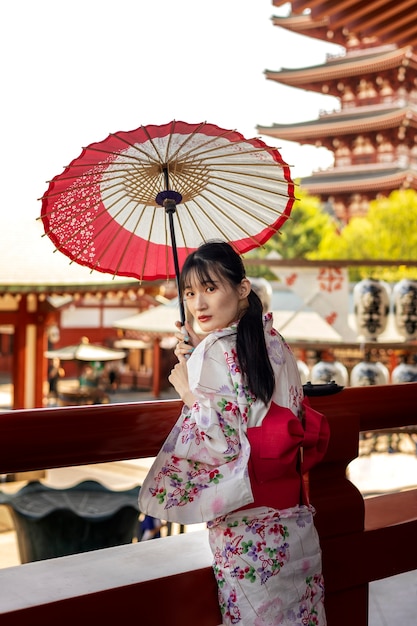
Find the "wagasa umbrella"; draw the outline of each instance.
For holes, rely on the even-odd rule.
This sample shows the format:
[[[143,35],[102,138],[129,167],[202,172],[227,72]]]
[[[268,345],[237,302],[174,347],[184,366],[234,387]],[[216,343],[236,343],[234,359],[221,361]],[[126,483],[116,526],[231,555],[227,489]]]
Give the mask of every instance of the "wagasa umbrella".
[[[57,249],[76,262],[102,272],[145,280],[176,278],[177,284],[181,266],[188,254],[205,241],[216,239],[228,241],[240,255],[262,245],[275,234],[289,217],[294,200],[294,188],[289,169],[277,148],[269,147],[260,138],[246,139],[237,131],[223,129],[209,123],[190,124],[180,121],[173,121],[166,124],[142,126],[133,131],[112,133],[104,140],[85,147],[77,158],[51,181],[42,199],[41,217],[45,231]]]

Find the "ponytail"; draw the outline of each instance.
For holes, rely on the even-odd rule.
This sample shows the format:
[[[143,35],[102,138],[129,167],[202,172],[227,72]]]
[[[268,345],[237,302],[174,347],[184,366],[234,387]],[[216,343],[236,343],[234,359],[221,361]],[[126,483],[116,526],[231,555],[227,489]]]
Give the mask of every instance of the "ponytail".
[[[261,300],[252,289],[248,297],[248,308],[240,320],[238,325],[237,340],[237,356],[242,371],[246,377],[249,390],[267,406],[273,394],[275,383],[274,373],[271,365],[266,345],[263,324],[263,309]]]

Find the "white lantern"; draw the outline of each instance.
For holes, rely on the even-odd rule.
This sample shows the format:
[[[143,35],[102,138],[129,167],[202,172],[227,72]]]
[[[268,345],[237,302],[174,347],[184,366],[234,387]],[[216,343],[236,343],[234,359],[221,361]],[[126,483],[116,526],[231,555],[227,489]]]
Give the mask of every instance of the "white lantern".
[[[393,293],[393,300],[394,322],[397,330],[399,334],[408,340],[413,339],[417,337],[417,281],[407,279],[403,279],[394,286]]]
[[[389,384],[389,371],[387,367],[380,362],[363,361],[358,363],[352,368],[350,378],[350,383],[352,387],[365,386]]]
[[[353,290],[354,310],[358,334],[367,340],[376,341],[377,337],[385,330],[387,325],[390,306],[390,289],[388,284],[383,281],[372,279],[364,279],[355,285]]]
[[[393,384],[406,383],[413,382],[417,382],[417,364],[411,364],[404,362],[395,367],[392,372],[391,379]]]
[[[348,383],[348,372],[345,366],[341,363],[337,361],[319,361],[312,367],[311,374],[311,382],[314,384],[322,384],[329,383],[333,381],[340,386],[346,386]]]

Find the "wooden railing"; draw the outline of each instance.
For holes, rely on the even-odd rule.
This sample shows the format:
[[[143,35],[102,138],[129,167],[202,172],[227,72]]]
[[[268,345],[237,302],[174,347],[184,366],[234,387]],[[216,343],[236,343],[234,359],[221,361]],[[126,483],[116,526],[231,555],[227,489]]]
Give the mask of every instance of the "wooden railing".
[[[324,461],[311,472],[309,478],[310,498],[317,510],[316,522],[321,540],[326,591],[326,608],[329,626],[365,626],[368,622],[368,582],[417,569],[415,544],[417,533],[417,489],[365,499],[346,476],[347,466],[358,454],[360,432],[417,425],[417,383],[373,387],[349,388],[336,395],[311,399],[312,406],[328,415],[331,429],[330,445]],[[95,621],[105,625],[122,622],[128,617],[142,624],[217,626],[221,621],[217,605],[216,587],[210,565],[211,559],[204,530],[163,539],[38,562],[0,570],[0,622],[11,626],[23,624],[56,624],[64,615],[68,621],[79,619],[80,615],[94,615]],[[178,415],[181,405],[179,401],[168,401],[13,411],[0,415],[0,474],[155,456]]]

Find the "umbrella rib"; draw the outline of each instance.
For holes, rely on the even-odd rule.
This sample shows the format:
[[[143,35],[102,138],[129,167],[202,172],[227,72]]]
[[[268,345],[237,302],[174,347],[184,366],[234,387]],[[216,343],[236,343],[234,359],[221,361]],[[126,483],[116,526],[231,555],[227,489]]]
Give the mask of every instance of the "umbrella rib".
[[[83,190],[87,190],[90,188],[97,188],[97,181],[89,182],[85,182],[81,179],[72,177],[63,177],[59,180],[69,180],[74,179],[77,184],[72,185],[70,189],[73,191]],[[63,194],[62,190],[53,191],[49,191],[40,198],[40,200],[47,200],[52,197],[60,196]],[[54,183],[54,180],[49,182]]]
[[[227,137],[227,136],[235,133],[237,131],[231,130],[227,130],[219,134],[207,136],[207,140],[203,143],[198,144],[197,146],[193,146],[189,151],[181,155],[181,159],[186,159],[190,155],[197,151],[198,151],[198,155],[206,153],[204,151],[200,153],[200,149],[203,147],[207,147],[215,141],[219,139]],[[194,135],[206,124],[203,123],[191,133],[187,137],[187,141],[185,141],[178,147],[176,151],[170,158],[173,159],[177,157],[181,149],[186,145],[193,135]],[[218,150],[220,146],[216,146],[208,151]],[[229,142],[231,146],[231,144],[236,142]],[[224,149],[224,146],[221,148]]]
[[[204,214],[207,219],[215,228],[221,235],[225,240],[229,240],[227,233],[221,228],[218,221],[216,221],[208,214],[197,200],[194,200],[195,204],[199,207],[200,211]],[[207,200],[210,204],[225,217],[234,225],[237,224],[231,220],[229,215],[221,210],[216,206],[208,199]],[[253,240],[257,241],[251,236],[242,228],[242,232],[243,232],[249,237]],[[192,212],[187,208],[189,216]],[[195,223],[195,219],[191,217],[192,221]],[[203,235],[203,240],[207,240],[206,239]]]
[[[87,190],[91,188],[95,189],[99,185],[104,182],[111,181],[115,181],[119,180],[123,185],[125,176],[132,173],[132,171],[127,169],[113,169],[109,170],[107,169],[102,172],[95,172],[96,175],[102,177],[98,180],[88,181],[88,174],[83,174],[80,179],[77,175],[71,176],[61,176],[59,180],[75,180],[74,184],[69,188],[73,191]],[[39,199],[42,200],[46,199],[63,194],[61,190],[55,191],[51,190]],[[54,179],[49,183],[54,185]],[[115,172],[115,176],[111,175]]]
[[[151,144],[157,156],[157,159],[153,159],[155,163],[161,164],[162,160],[161,155],[148,131],[149,130],[143,125],[140,127],[147,137]],[[133,144],[126,141],[124,142],[126,143],[136,150],[143,154],[143,153],[147,154],[146,151],[141,150],[140,146],[137,144]],[[124,139],[118,136],[117,137],[122,141],[124,141]]]
[[[136,206],[132,207],[127,217],[120,223],[114,220],[118,225],[117,231],[130,230],[125,228],[125,226],[136,210],[138,206],[136,203]],[[93,269],[99,267],[101,260],[108,250],[112,245],[112,240],[110,239],[108,243],[104,248],[102,252],[98,255],[97,260],[94,264]],[[140,215],[139,215],[134,229],[130,231],[129,240],[130,242],[138,226],[143,217],[144,214],[147,207],[143,206]],[[126,245],[116,266],[114,273],[114,275],[117,275],[118,270],[125,256],[128,249],[128,245]],[[110,226],[107,222],[96,234],[96,236],[101,234]],[[116,214],[117,217],[120,213],[126,209],[131,200],[128,201]],[[117,234],[113,238],[117,238]],[[85,252],[84,248],[83,252]]]
[[[170,151],[166,150],[165,157],[165,162],[168,163],[176,160],[177,157],[180,152],[191,140],[200,130],[207,123],[203,122],[195,127],[192,132],[187,134],[183,135],[184,139],[176,148],[172,155],[169,156],[169,152]],[[175,122],[174,127],[172,133],[173,135],[175,128]],[[176,135],[180,137],[180,134]],[[171,136],[170,141],[171,143]]]
[[[82,216],[103,203],[103,198],[101,198],[93,204],[90,204],[77,212],[77,216]],[[67,202],[63,205],[65,209],[71,209],[73,204],[77,205],[77,199],[73,199],[71,202]],[[64,220],[62,220],[61,225],[64,225],[70,223],[74,217],[72,213]],[[56,211],[55,205],[47,211],[44,213],[49,216]],[[100,217],[107,212],[107,206],[103,210],[99,211],[95,217],[96,218]],[[84,226],[82,224],[79,229],[73,232],[77,234],[83,230]],[[104,198],[107,202],[116,192],[112,193],[114,194],[110,194]],[[112,208],[113,204],[109,204],[110,208]],[[92,195],[88,197],[94,197],[94,194],[90,194]],[[121,212],[119,211],[116,215],[117,215]],[[50,230],[49,232],[44,234],[49,234]],[[71,238],[67,240],[68,242]]]
[[[258,174],[249,173],[245,171],[236,171],[232,172],[231,168],[220,170],[220,173],[217,168],[213,174],[210,165],[207,169],[201,168],[201,166],[196,165],[191,173],[191,167],[182,178],[186,181],[186,185],[191,191],[194,187],[199,188],[201,185],[201,181],[210,176],[210,181],[215,180],[228,182],[225,178],[222,178],[219,174],[223,173],[227,175],[232,173],[248,179],[252,179],[255,181],[265,181],[265,183],[277,184],[278,183],[287,186],[287,180],[279,178],[273,178],[269,176],[262,176]],[[247,183],[243,180],[234,180],[233,183],[237,185],[245,186],[249,189],[254,189],[259,190],[259,184],[251,184]],[[288,194],[283,194],[277,191],[269,190],[267,186],[261,187],[261,189],[272,194],[287,197]],[[194,178],[195,182],[191,183]]]
[[[100,263],[103,257],[112,245],[112,239],[109,239],[108,244],[104,247],[102,251],[98,256],[93,268],[94,269],[100,266]],[[116,219],[117,229],[115,235],[112,236],[117,239],[117,233],[123,230],[126,223],[133,214],[134,209],[133,207],[129,214],[125,219],[123,223],[119,223]],[[125,246],[118,262],[114,271],[115,276],[125,255],[127,250],[127,246]],[[96,237],[97,236],[105,232],[109,225],[110,224],[106,224],[96,233]],[[128,205],[125,205],[122,210]],[[132,236],[132,232],[130,236]],[[85,252],[85,250],[82,251]]]
[[[199,234],[201,238],[201,241],[205,241],[205,237],[193,215],[186,202],[182,203],[182,208],[185,209],[190,220],[193,224]],[[178,219],[180,231],[182,236],[183,241],[186,242],[186,238],[185,233],[183,227],[182,221]],[[188,246],[186,246],[187,254],[189,253],[188,250]],[[199,206],[197,202],[196,201],[197,206]]]
[[[131,165],[136,165],[143,173],[146,178],[148,174],[146,167],[151,165],[159,167],[159,173],[162,173],[160,158],[160,155],[154,143],[152,143],[153,147],[156,152],[158,158],[156,158],[144,150],[140,148],[137,144],[133,144],[116,134],[113,134],[113,136],[134,149],[142,155],[146,157],[147,162],[133,155],[125,153],[124,151],[123,156],[132,161]],[[118,157],[120,156],[120,153],[91,146],[84,148],[85,152],[87,149],[92,151],[111,155],[117,158],[117,162],[119,163]],[[112,165],[110,164],[106,163],[106,165]]]
[[[266,169],[275,172],[279,168],[279,173],[286,169],[287,166],[281,166],[281,164],[274,162],[264,162],[260,161],[255,163],[250,161],[244,162],[240,161],[235,163],[231,162],[215,162],[217,163],[209,162],[207,163],[203,161],[205,168],[210,169],[215,168],[218,172],[220,167],[223,169],[219,170],[229,173],[239,173],[240,169],[245,176],[260,176],[247,169],[252,168],[265,170]],[[201,167],[201,161],[194,160],[193,162],[187,163],[187,166],[192,167],[194,163],[195,163]],[[287,184],[288,180],[284,177],[277,179]],[[276,180],[276,178],[271,178],[271,180]]]
[[[75,235],[79,234],[84,228],[82,224],[78,229],[73,231],[71,236],[67,239],[61,242],[61,244],[56,248],[59,250],[65,245],[69,242],[73,240]],[[93,208],[101,204],[101,200],[86,208],[77,212],[77,217],[82,216],[87,213]],[[61,221],[59,225],[64,226],[72,222],[74,215],[69,215],[66,219]],[[50,217],[57,210],[53,207],[45,212],[44,216],[41,216],[41,219],[46,216]],[[64,204],[64,208],[71,209],[72,204],[76,203],[76,199],[73,202]],[[52,229],[45,231],[42,236],[49,235],[54,232]],[[103,214],[104,210],[97,215],[97,217]]]
[[[83,231],[85,227],[82,224],[80,227],[72,232],[71,236],[66,239],[55,247],[59,251],[70,242],[76,240],[76,236]],[[106,252],[111,244],[111,240],[108,246],[106,246],[102,253],[98,256],[97,260],[92,267],[92,270],[96,269],[99,265],[104,253]],[[119,224],[119,231],[123,228],[132,215],[136,208],[134,206],[122,224]],[[124,211],[132,200],[130,198],[115,214],[113,217],[117,217]],[[108,208],[112,208],[115,203],[113,203],[106,208],[98,212],[94,219],[96,219],[107,213]],[[71,260],[77,262],[82,256],[86,252],[87,248],[83,248],[83,250]],[[96,232],[96,236],[100,235],[107,228],[108,224],[105,224],[101,229]],[[90,211],[92,207],[90,206],[77,214],[79,216]],[[71,215],[61,224],[65,224],[73,221],[73,215]],[[141,208],[143,209],[138,221],[139,222],[143,216],[146,206]],[[50,230],[43,234],[49,234],[54,231]],[[65,208],[71,208],[71,204],[67,204]],[[109,200],[112,194],[105,198]],[[123,254],[123,258],[126,251],[126,247]],[[101,204],[101,200],[100,202],[95,205]],[[113,221],[117,223],[117,219]],[[117,271],[113,273],[116,275]]]
[[[240,204],[236,204],[235,202],[231,202],[239,211],[241,214],[242,212],[263,227],[270,228],[276,233],[279,229],[258,217],[256,217],[248,211],[242,208]],[[236,226],[236,222],[230,217],[230,213],[223,210],[209,198],[205,196],[205,199],[216,211],[221,213],[224,218],[234,226]],[[218,222],[213,220],[207,211],[194,198],[194,202],[196,203],[200,210],[213,225],[225,236],[224,232],[219,226]],[[258,240],[246,230],[240,221],[239,227],[246,236],[259,245]],[[283,219],[289,219],[284,210],[284,211],[276,211]],[[211,193],[222,200],[222,196],[213,192]]]
[[[136,222],[135,228],[130,232],[129,239],[129,243],[133,238],[136,232],[136,230],[144,214],[145,207],[142,211]],[[126,245],[120,258],[116,266],[115,275],[117,273],[128,249],[129,245]],[[144,267],[142,267],[142,271],[140,275],[140,282],[143,278]],[[123,228],[127,220],[125,220],[124,224],[119,226],[119,231]],[[133,207],[131,214],[132,215],[135,210]],[[144,258],[146,259],[146,254]]]
[[[273,197],[279,196],[280,197],[289,198],[293,197],[279,191],[273,190],[266,187],[261,187],[254,184],[250,184],[237,180],[232,183],[238,187],[242,187],[246,189],[255,191],[257,194],[260,191],[270,194]],[[221,188],[226,190],[231,191],[237,194],[241,197],[246,197],[236,191],[231,190],[227,183],[223,178],[212,176],[210,182],[216,181],[215,185]],[[284,181],[274,181],[274,180],[265,178],[264,180],[274,182],[280,182],[284,183]],[[257,201],[260,205],[268,208],[268,205],[260,203],[257,199]]]
[[[214,136],[204,144],[199,144],[198,146],[194,146],[187,152],[181,155],[181,160],[185,161],[190,157],[194,159],[203,157],[207,158],[208,154],[221,150],[221,154],[212,156],[213,159],[222,158],[229,156],[237,156],[258,154],[266,152],[271,156],[275,154],[273,148],[265,147],[256,147],[254,146],[248,149],[245,140],[242,140],[230,143],[223,146],[216,145],[211,147],[211,144],[220,136]],[[241,144],[245,144],[246,149],[238,151],[232,148]],[[274,160],[274,164],[278,166],[281,165],[286,165],[282,159],[278,161]],[[179,148],[175,154],[171,158],[176,157],[180,148]]]
[[[134,163],[125,162],[121,160],[117,161],[118,166],[123,165],[127,167],[118,169],[114,166],[112,166],[111,172],[125,174],[132,171],[132,167],[137,164],[141,165],[141,169],[144,170],[145,168],[142,162],[135,158]],[[80,175],[75,172],[72,176],[68,170],[68,175],[66,176],[63,174],[59,177],[60,181],[73,180],[78,181],[82,181],[84,177],[86,178],[91,175],[91,171]],[[107,169],[98,170],[94,173],[98,176],[102,173],[106,174],[110,171]],[[75,169],[82,166],[80,164],[72,165],[66,169]],[[42,199],[51,195],[49,191],[39,199]],[[87,164],[92,167],[97,168],[97,164]],[[49,184],[55,183],[54,179],[46,182]],[[85,187],[86,186],[90,186],[97,183],[92,183],[86,183]]]
[[[209,147],[213,142],[235,132],[236,131],[228,131],[222,134],[210,136],[209,140],[203,144],[195,145],[187,152],[181,155],[182,160],[195,153],[200,157],[209,153],[221,150],[222,154],[217,156],[224,159],[224,156],[261,153],[266,152],[270,154],[279,154],[277,149],[266,146],[252,147],[249,149],[238,151],[232,149],[228,154],[224,152],[226,148],[242,144],[247,146],[247,142],[244,138],[237,141],[231,142],[225,146],[215,146]],[[167,152],[164,160],[147,130],[146,127],[142,127],[155,151],[157,159],[145,150],[141,149],[140,145],[128,141],[116,133],[109,135],[116,138],[127,146],[131,147],[142,155],[146,156],[152,163],[160,165],[160,164],[168,161],[168,156]],[[120,156],[120,152],[91,145],[83,148],[85,152],[89,151],[104,154],[118,158]],[[200,129],[205,124],[203,123],[188,135],[184,135],[185,139],[176,149],[176,150],[169,158],[172,161],[177,157],[180,151]],[[98,163],[87,163],[83,161],[79,163],[72,163],[63,169],[96,166]],[[134,155],[124,152],[123,156],[143,166],[143,161]],[[274,161],[278,165],[287,165],[281,158],[279,161]]]
[[[87,150],[91,151],[106,154],[117,157],[120,156],[120,152],[110,150],[106,150],[103,148],[88,146],[89,147],[83,148],[86,152]],[[159,164],[159,161],[145,150],[140,149],[140,147],[135,144],[130,144],[125,141],[123,142],[128,145],[136,150],[141,154],[146,156],[151,162],[155,164]],[[133,155],[125,153],[124,151],[123,156],[133,160],[141,164],[142,162],[139,158]],[[123,141],[122,138],[115,134],[114,136]]]
[[[259,223],[265,226],[269,225],[269,221],[264,221],[259,217],[255,217],[250,211],[246,209],[240,204],[230,199],[229,202],[241,213],[243,213],[248,216],[252,219],[254,219]],[[266,209],[277,213],[282,216],[285,210],[279,210],[275,209],[268,204],[256,200],[257,206],[262,207]],[[232,191],[226,187],[220,187],[232,193],[239,198],[242,198],[247,203],[248,197],[242,193],[236,191]],[[223,201],[223,196],[215,191],[211,189],[208,192]],[[218,206],[213,203],[209,198],[205,199],[214,206],[216,206],[217,210],[220,210]],[[288,201],[292,198],[288,197]],[[250,199],[251,203],[254,200]]]
[[[168,141],[165,150],[165,155],[163,159],[163,163],[167,163],[168,159],[168,156],[171,144],[176,122],[174,119],[171,123],[171,130],[168,136]]]

